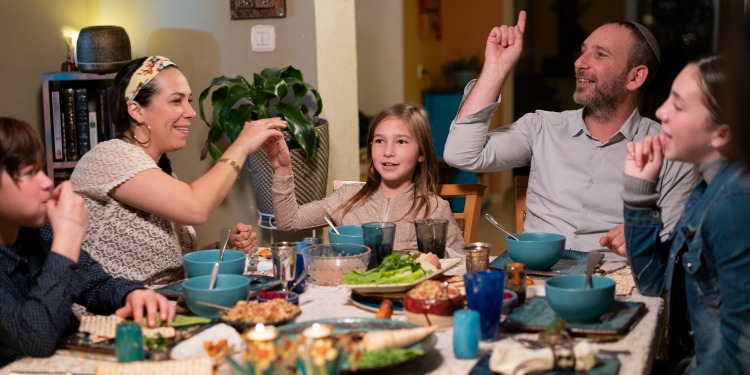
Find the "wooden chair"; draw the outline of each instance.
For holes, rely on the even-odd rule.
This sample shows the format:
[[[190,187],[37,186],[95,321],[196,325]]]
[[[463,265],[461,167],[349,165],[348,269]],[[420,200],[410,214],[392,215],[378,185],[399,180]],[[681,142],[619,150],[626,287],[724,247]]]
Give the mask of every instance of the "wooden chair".
[[[516,216],[516,233],[522,233],[523,231],[526,212],[526,196],[528,185],[529,176],[515,176],[515,194]]]
[[[443,184],[438,186],[438,193],[442,198],[462,197],[466,198],[464,206],[463,212],[453,213],[459,227],[463,232],[465,243],[475,242],[478,231],[484,192],[487,186],[480,184]],[[363,182],[357,181],[333,180],[333,191],[346,184],[356,183],[363,184]]]

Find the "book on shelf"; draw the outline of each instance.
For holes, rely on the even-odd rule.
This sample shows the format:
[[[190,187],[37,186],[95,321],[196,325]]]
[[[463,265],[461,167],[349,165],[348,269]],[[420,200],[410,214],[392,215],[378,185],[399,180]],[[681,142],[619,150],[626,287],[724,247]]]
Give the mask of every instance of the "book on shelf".
[[[89,137],[89,142],[92,149],[98,144],[99,140],[99,128],[97,125],[97,115],[96,111],[88,111]]]
[[[88,94],[86,88],[75,88],[75,108],[78,154],[78,158],[82,157],[85,153],[89,151],[91,147],[90,140],[89,120],[88,101]]]
[[[97,119],[100,139],[99,137],[99,142],[110,139],[114,136],[113,124],[111,119],[109,102],[111,87],[97,89]]]
[[[78,161],[78,145],[77,127],[75,105],[75,88],[65,88],[62,92],[62,114],[65,137],[65,160],[70,161]]]
[[[62,122],[60,100],[60,90],[55,90],[50,93],[51,99],[51,114],[53,137],[53,161],[60,161],[64,160]]]

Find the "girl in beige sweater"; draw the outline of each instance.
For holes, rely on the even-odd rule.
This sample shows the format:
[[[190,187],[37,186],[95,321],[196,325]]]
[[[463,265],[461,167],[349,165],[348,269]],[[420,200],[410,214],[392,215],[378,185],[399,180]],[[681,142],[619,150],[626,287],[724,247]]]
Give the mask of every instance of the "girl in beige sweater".
[[[438,175],[437,160],[432,142],[432,134],[427,114],[422,108],[405,104],[396,104],[385,108],[373,118],[368,130],[367,159],[367,180],[364,185],[356,184],[345,185],[324,199],[299,206],[296,199],[289,151],[283,139],[268,143],[264,146],[274,170],[272,190],[276,224],[279,229],[290,231],[326,225],[324,217],[329,215],[336,225],[359,225],[370,222],[392,222],[396,224],[394,250],[417,249],[414,220],[422,218],[437,218],[448,219],[449,224],[446,242],[446,256],[459,256],[463,242],[462,234],[446,201],[437,195]]]

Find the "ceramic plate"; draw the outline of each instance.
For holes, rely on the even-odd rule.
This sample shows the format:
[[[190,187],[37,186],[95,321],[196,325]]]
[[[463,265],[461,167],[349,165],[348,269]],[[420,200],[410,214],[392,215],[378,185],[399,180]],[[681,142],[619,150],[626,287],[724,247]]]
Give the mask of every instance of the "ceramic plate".
[[[356,293],[351,293],[350,297],[352,304],[362,309],[373,312],[378,312],[382,301],[382,300],[386,298],[372,295],[363,295]],[[393,303],[393,315],[403,315],[404,313],[403,306],[402,302],[391,299]]]
[[[430,279],[443,273],[462,262],[464,258],[448,258],[446,259],[440,259],[441,269],[435,272],[425,276],[411,283],[389,284],[341,284],[341,285],[359,293],[393,292],[400,292],[408,290],[417,284],[425,280]]]
[[[411,323],[391,320],[370,318],[333,318],[286,325],[278,328],[281,334],[289,335],[292,338],[300,333],[306,328],[316,323],[332,325],[334,328],[334,334],[344,334],[353,331],[370,331],[387,330],[405,328],[417,328],[417,325]],[[384,369],[396,366],[400,366],[407,362],[417,360],[434,349],[437,339],[434,334],[430,334],[427,338],[408,347],[410,349],[420,349],[424,352],[421,356],[409,359],[403,362],[390,364],[382,367],[367,369],[362,369],[357,372],[370,372],[374,371],[381,374]],[[349,371],[348,361],[344,361],[342,368],[343,371]]]

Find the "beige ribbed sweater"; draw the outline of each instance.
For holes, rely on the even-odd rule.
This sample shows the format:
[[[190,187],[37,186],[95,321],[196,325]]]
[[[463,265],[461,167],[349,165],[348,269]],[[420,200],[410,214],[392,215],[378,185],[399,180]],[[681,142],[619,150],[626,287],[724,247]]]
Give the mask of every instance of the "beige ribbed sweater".
[[[449,224],[446,245],[446,257],[455,257],[460,255],[463,243],[463,236],[450,209],[448,202],[437,196],[433,196],[430,202],[432,210],[431,215],[426,215],[423,207],[415,216],[407,211],[411,208],[414,191],[413,184],[396,198],[385,198],[379,190],[364,204],[351,210],[343,218],[340,207],[362,188],[361,184],[344,185],[329,196],[321,200],[298,206],[294,190],[294,176],[279,176],[273,175],[272,191],[276,225],[280,230],[291,231],[327,225],[323,216],[328,215],[336,225],[359,225],[370,222],[394,222],[396,226],[394,250],[417,249],[416,234],[414,220],[420,218],[443,218],[449,220]]]

